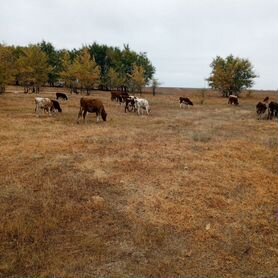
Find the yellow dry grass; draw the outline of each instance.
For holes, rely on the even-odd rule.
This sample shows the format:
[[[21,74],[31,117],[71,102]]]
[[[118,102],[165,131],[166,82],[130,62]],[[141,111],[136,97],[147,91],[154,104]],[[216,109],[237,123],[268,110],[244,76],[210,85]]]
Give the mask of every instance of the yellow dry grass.
[[[34,95],[24,95],[20,89],[11,88],[10,92],[0,97],[0,276],[7,277],[190,277],[274,277],[278,271],[278,121],[256,120],[255,105],[265,95],[257,93],[241,98],[239,107],[229,106],[226,100],[212,93],[204,99],[198,92],[169,89],[154,97],[149,94],[144,94],[151,104],[152,112],[150,116],[138,116],[133,113],[124,113],[124,108],[111,101],[109,93],[94,91],[93,96],[103,99],[108,115],[108,121],[97,123],[94,115],[89,114],[87,124],[76,124],[80,96],[70,95],[70,100],[62,103],[63,114],[57,115],[36,117],[34,111]],[[178,96],[189,95],[195,104],[192,109],[179,109]],[[54,91],[45,90],[40,95],[54,98]]]

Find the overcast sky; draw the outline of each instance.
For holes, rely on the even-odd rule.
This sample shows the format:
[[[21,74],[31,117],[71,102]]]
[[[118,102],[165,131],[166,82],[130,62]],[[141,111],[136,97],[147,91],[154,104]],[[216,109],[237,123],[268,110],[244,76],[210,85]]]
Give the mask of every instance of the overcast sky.
[[[182,87],[203,87],[207,84],[203,81],[209,76],[210,70],[209,64],[217,55],[225,57],[231,54],[244,58],[248,58],[254,66],[255,71],[260,77],[256,79],[255,89],[278,89],[278,0],[44,0],[0,0],[1,13],[0,20],[0,42],[8,44],[23,45],[45,41],[50,42],[57,48],[79,48],[86,44],[90,44],[94,42],[122,48],[124,44],[129,44],[130,48],[138,52],[146,52],[148,57],[156,69],[155,77],[159,79],[163,86]]]

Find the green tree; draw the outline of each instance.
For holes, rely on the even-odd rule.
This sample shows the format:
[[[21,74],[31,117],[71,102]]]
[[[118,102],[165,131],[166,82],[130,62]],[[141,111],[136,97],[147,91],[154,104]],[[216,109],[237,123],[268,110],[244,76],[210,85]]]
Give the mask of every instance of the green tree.
[[[62,71],[62,65],[63,61],[62,60],[62,56],[59,51],[56,50],[52,44],[48,42],[43,41],[39,44],[38,45],[43,52],[47,55],[49,65],[52,67],[52,71],[49,72],[48,77],[48,82],[50,86],[54,86],[55,82],[57,82],[60,76],[60,72]]]
[[[152,79],[155,72],[155,68],[151,63],[149,59],[148,60],[147,55],[144,51],[143,53],[139,53],[137,56],[137,59],[136,64],[143,67],[144,69],[144,75],[146,83],[149,83],[151,79]]]
[[[10,84],[14,79],[15,81],[16,69],[16,60],[13,49],[12,47],[8,47],[6,46],[0,45],[0,93],[4,93],[5,91],[6,85]]]
[[[48,75],[52,69],[49,65],[47,55],[41,50],[39,46],[34,45],[30,45],[23,50],[23,55],[18,59],[17,63],[19,76],[19,80],[22,85],[26,87],[31,86],[38,92],[40,87],[48,81]]]
[[[232,94],[239,95],[243,89],[251,88],[254,84],[254,80],[252,80],[258,76],[254,72],[252,65],[248,59],[242,59],[231,55],[225,58],[217,56],[210,65],[212,71],[209,78],[207,79],[210,87],[217,90],[221,92],[224,97],[227,97]]]

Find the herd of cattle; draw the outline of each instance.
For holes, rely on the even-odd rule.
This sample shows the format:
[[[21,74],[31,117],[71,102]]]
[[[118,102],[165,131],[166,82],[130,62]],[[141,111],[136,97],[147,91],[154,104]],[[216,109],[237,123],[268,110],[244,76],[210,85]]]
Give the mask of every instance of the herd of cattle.
[[[120,104],[125,104],[125,112],[136,112],[140,115],[144,114],[144,110],[148,116],[151,111],[149,103],[146,99],[141,98],[129,95],[127,92],[111,91],[111,101],[115,101]],[[87,97],[82,97],[80,100],[80,108],[77,119],[77,123],[79,123],[79,119],[83,117],[84,122],[86,117],[87,113],[96,113],[98,123],[101,115],[103,121],[106,121],[107,115],[103,104],[101,100]],[[35,105],[36,103],[35,111],[38,116],[42,112],[48,112],[50,116],[52,112],[62,112],[59,100],[68,100],[67,94],[63,93],[56,93],[56,100],[40,97],[35,97]],[[278,117],[278,103],[271,101],[270,103],[269,97],[265,97],[263,101],[258,103],[256,106],[256,111],[259,118],[261,118],[267,114],[267,119],[271,119],[274,117]],[[193,106],[193,102],[187,97],[179,97],[180,108]],[[235,105],[239,105],[238,96],[230,95],[229,97],[228,104]]]

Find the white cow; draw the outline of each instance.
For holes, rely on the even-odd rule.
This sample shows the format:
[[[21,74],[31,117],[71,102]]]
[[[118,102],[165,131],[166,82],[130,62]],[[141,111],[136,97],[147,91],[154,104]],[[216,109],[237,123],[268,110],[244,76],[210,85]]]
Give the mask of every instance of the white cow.
[[[49,98],[35,97],[35,102],[36,108],[35,106],[35,111],[37,114],[38,116],[40,113],[40,111],[44,111],[47,110],[49,115],[51,115],[51,111],[53,108],[53,104],[51,100]]]
[[[137,110],[138,115],[143,114],[144,109],[148,115],[150,111],[150,107],[148,101],[145,99],[140,98],[136,98],[135,100],[134,98],[135,106],[135,107]]]

